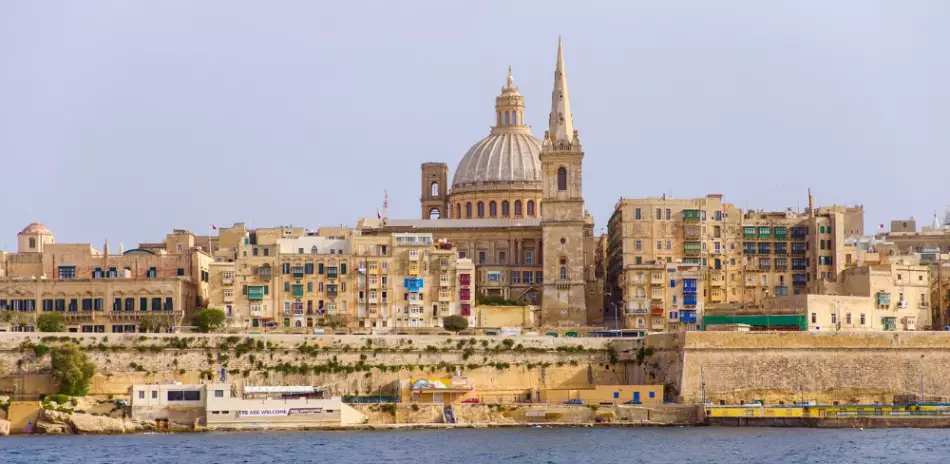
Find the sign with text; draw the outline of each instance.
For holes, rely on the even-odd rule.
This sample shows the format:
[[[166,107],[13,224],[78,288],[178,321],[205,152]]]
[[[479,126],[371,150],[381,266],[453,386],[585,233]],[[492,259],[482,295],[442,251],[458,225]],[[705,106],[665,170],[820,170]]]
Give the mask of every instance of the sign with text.
[[[240,410],[240,416],[245,417],[266,417],[281,416],[285,416],[289,415],[289,409],[256,409],[254,410]]]
[[[319,414],[323,412],[322,408],[293,408],[289,410],[289,415],[308,415]]]

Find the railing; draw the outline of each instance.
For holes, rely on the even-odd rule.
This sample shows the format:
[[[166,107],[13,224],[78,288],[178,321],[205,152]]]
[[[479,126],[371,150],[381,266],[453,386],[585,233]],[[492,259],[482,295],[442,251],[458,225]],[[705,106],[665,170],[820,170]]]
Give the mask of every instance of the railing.
[[[299,272],[296,271],[292,274],[294,279],[301,279],[304,277],[304,273],[302,272],[303,271]]]

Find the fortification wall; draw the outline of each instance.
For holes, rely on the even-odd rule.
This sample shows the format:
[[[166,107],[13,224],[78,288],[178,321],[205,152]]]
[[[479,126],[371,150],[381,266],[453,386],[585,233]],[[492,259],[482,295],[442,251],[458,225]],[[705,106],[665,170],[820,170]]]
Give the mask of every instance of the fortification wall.
[[[620,352],[621,360],[627,363],[628,375],[634,384],[640,377],[655,378],[656,382],[668,384],[678,395],[669,395],[687,403],[706,401],[733,404],[761,399],[770,404],[804,401],[855,403],[892,402],[895,395],[922,395],[930,399],[950,398],[950,334],[937,332],[738,333],[723,332],[691,332],[683,334],[660,334],[647,336],[640,345],[630,352]],[[636,353],[642,349],[647,353],[637,360]]]
[[[229,381],[238,385],[301,384],[326,386],[336,395],[395,395],[397,383],[413,377],[450,376],[460,369],[482,398],[501,401],[523,398],[526,390],[541,388],[585,388],[592,382],[618,384],[625,377],[610,366],[606,342],[598,339],[558,339],[547,337],[494,337],[384,336],[227,336],[51,334],[0,334],[0,391],[31,395],[55,393],[56,385],[49,377],[50,357],[45,348],[76,342],[98,367],[89,392],[94,395],[126,395],[131,384],[176,381],[184,383],[198,383],[210,377],[216,378],[221,367],[228,369]]]

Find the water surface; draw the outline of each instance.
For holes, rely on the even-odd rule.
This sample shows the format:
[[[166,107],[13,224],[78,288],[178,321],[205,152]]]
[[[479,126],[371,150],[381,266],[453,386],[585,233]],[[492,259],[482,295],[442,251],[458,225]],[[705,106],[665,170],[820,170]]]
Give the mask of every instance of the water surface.
[[[0,438],[0,462],[5,463],[183,463],[504,463],[764,463],[934,463],[950,461],[950,429],[812,429],[696,427],[692,428],[544,428],[320,432],[247,432],[159,435],[95,436],[25,436]]]

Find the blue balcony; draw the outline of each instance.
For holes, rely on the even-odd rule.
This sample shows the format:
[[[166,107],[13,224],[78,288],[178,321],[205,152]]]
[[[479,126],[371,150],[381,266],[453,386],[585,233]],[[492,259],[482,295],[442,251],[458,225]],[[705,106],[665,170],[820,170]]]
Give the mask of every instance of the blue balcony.
[[[408,291],[413,292],[419,292],[423,287],[423,280],[425,279],[419,278],[404,278],[404,286]]]
[[[683,292],[697,292],[697,279],[683,279]]]
[[[688,307],[691,306],[696,306],[697,304],[697,297],[696,293],[684,293],[683,296],[683,305]]]
[[[697,310],[680,310],[680,322],[687,323],[697,323]]]

